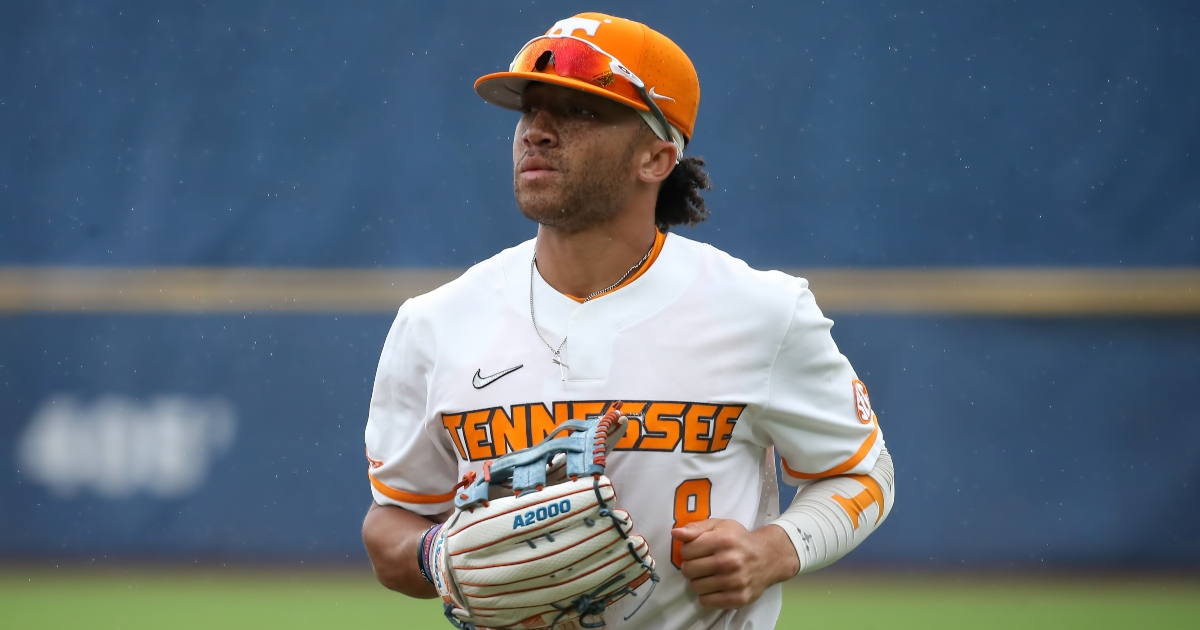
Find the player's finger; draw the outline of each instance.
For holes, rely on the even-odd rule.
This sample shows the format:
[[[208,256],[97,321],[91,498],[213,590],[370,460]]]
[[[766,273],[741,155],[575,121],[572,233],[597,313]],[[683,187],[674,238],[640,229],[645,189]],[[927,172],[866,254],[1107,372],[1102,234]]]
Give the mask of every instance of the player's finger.
[[[716,609],[737,609],[745,606],[752,602],[757,598],[753,596],[749,588],[745,588],[733,591],[722,591],[706,595],[699,597],[699,603],[704,607]]]
[[[720,571],[720,564],[715,556],[707,556],[694,559],[685,559],[681,566],[681,572],[684,577],[690,580],[698,579],[718,574]]]
[[[681,558],[686,561],[713,556],[726,548],[722,538],[711,533],[706,532],[691,542],[686,542],[680,547]]]
[[[737,593],[748,587],[748,576],[733,574],[731,575],[713,575],[689,581],[689,588],[698,595],[702,596],[725,593]]]
[[[690,523],[681,528],[674,528],[671,532],[672,537],[686,543],[695,539],[705,532],[712,531],[720,523],[721,519],[706,519],[706,520]]]
[[[707,533],[690,542],[684,543],[680,548],[681,559],[685,561],[714,556],[724,549],[717,537]]]
[[[722,551],[736,547],[736,540],[728,532],[722,531],[719,527],[702,532],[692,540],[684,542],[680,548],[682,560],[690,560],[715,555]]]

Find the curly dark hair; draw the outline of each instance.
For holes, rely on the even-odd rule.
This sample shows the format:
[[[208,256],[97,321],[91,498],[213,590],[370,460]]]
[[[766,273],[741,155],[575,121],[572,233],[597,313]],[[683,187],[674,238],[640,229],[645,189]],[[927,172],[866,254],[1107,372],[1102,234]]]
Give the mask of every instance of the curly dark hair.
[[[660,186],[656,203],[655,222],[658,229],[663,232],[667,232],[671,226],[683,224],[693,226],[705,220],[709,215],[705,202],[699,191],[712,189],[710,177],[704,168],[705,162],[702,157],[685,157],[678,163]]]

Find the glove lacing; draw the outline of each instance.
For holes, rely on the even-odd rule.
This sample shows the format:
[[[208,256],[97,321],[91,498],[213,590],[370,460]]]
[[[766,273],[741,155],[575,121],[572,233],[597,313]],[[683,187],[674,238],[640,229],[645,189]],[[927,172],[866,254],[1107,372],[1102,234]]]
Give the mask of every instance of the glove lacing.
[[[554,629],[564,616],[572,612],[579,612],[579,624],[585,628],[599,628],[605,625],[600,617],[606,609],[610,599],[622,597],[627,594],[636,597],[637,593],[632,587],[626,585],[615,591],[606,594],[605,590],[625,579],[625,574],[621,573],[607,581],[590,592],[579,596],[570,605],[562,606],[550,603],[560,611],[551,623],[550,630]],[[600,507],[599,515],[611,519],[617,531],[626,541],[628,551],[638,564],[650,572],[651,588],[635,609],[623,618],[627,620],[637,613],[652,593],[660,578],[653,567],[637,554],[636,549],[613,510],[609,509],[601,494],[599,485],[600,475],[593,475],[593,489]],[[444,615],[457,630],[477,630],[475,625],[461,621],[452,615],[455,605],[444,603]],[[585,517],[584,522],[587,527],[595,527],[596,521]],[[591,620],[585,619],[588,617],[598,618]]]
[[[604,625],[604,620],[586,621],[584,617],[599,617],[605,611],[609,600],[621,597],[627,594],[636,597],[638,593],[628,585],[604,596],[605,590],[624,579],[626,574],[622,573],[612,578],[589,593],[579,596],[570,606],[562,607],[552,603],[560,612],[551,623],[550,630],[553,630],[562,617],[572,611],[580,612],[579,623],[583,628],[598,628]],[[617,531],[626,542],[629,553],[641,566],[649,572],[651,587],[635,609],[623,618],[627,620],[637,613],[652,593],[660,579],[655,569],[640,556],[614,511],[608,507],[601,494],[599,485],[600,475],[593,475],[593,489],[600,507],[599,515],[611,519]],[[587,527],[595,526],[595,521],[585,517],[584,522]]]

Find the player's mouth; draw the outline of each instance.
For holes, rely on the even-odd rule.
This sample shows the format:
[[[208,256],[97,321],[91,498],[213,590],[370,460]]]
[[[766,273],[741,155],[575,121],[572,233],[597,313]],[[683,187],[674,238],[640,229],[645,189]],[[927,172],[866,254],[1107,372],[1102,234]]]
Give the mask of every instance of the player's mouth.
[[[536,155],[526,155],[520,162],[518,168],[518,177],[527,181],[544,179],[556,175],[558,171],[550,162]]]

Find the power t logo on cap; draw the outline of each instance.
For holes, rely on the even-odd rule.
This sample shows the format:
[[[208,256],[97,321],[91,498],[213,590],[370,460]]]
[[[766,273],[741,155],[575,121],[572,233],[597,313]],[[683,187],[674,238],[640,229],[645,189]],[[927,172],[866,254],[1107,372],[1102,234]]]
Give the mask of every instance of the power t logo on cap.
[[[681,147],[692,137],[699,103],[699,82],[694,66],[684,52],[670,39],[640,23],[599,13],[583,13],[558,22],[542,36],[535,38],[522,47],[506,72],[489,74],[475,81],[475,89],[484,100],[508,109],[519,110],[522,91],[529,82],[536,81],[577,89],[609,98],[646,113],[647,121],[660,137],[674,141]],[[664,120],[672,127],[669,139],[659,128]]]
[[[547,33],[547,35],[573,35],[576,29],[583,30],[589,37],[594,37],[601,23],[599,20],[581,17],[578,16],[558,21]]]

